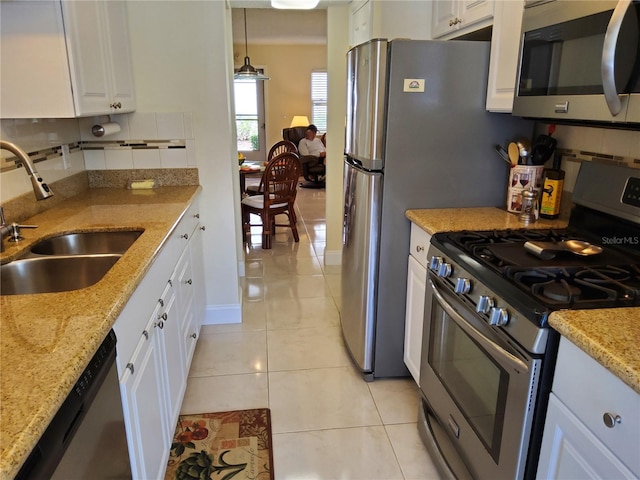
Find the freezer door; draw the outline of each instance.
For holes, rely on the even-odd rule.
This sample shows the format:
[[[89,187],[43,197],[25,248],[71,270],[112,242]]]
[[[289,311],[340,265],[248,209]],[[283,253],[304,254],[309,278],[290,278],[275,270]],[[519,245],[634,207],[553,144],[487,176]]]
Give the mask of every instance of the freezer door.
[[[345,341],[354,361],[364,373],[371,373],[374,367],[375,315],[379,246],[379,239],[383,176],[379,173],[366,172],[345,161],[343,240],[342,261],[342,297],[341,324]]]
[[[386,79],[387,65],[387,40],[375,39],[353,48],[347,53],[347,105],[345,153],[365,169],[372,170],[382,170],[384,161],[383,154],[385,111]]]

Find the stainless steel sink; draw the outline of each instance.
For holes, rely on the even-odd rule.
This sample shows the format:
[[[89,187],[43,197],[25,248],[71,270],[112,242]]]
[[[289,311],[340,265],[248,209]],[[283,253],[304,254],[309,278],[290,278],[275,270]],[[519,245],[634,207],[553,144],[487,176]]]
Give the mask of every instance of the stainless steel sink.
[[[4,265],[0,265],[0,294],[6,295],[31,294],[61,292],[76,290],[91,286],[101,280],[107,272],[118,260],[122,256],[118,254],[103,254],[101,255],[87,255],[38,257],[19,259]]]
[[[32,246],[29,253],[23,257],[4,265],[0,265],[0,295],[11,295],[64,292],[86,288],[100,281],[108,271],[143,232],[143,230],[133,230],[131,231],[106,231],[62,234],[39,242]]]
[[[39,242],[30,249],[32,253],[40,255],[75,255],[98,254],[122,254],[128,249],[143,232],[142,230],[134,230],[132,231],[113,231],[74,233],[65,234],[53,237]]]

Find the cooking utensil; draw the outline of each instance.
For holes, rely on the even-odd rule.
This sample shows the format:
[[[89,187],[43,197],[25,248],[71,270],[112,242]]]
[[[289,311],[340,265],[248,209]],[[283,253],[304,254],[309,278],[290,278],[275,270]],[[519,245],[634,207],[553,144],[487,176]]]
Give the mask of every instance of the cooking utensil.
[[[500,156],[503,159],[511,166],[509,167],[513,167],[507,151],[500,145],[496,144],[494,148]]]
[[[518,145],[514,142],[511,142],[508,147],[508,155],[511,162],[512,167],[514,167],[518,165],[520,160],[520,156],[519,149]]]
[[[531,143],[527,139],[521,138],[515,141],[519,151],[519,155],[521,159],[521,164],[525,165],[530,164],[529,160],[531,153]]]
[[[547,260],[554,258],[558,252],[565,251],[580,256],[588,256],[600,254],[603,250],[602,247],[595,245],[585,241],[575,240],[566,240],[555,243],[556,242],[543,242],[529,241],[525,242],[524,247],[527,251],[542,259]]]
[[[539,135],[534,143],[532,148],[531,161],[532,165],[543,165],[553,154],[557,145],[557,140],[549,135]]]

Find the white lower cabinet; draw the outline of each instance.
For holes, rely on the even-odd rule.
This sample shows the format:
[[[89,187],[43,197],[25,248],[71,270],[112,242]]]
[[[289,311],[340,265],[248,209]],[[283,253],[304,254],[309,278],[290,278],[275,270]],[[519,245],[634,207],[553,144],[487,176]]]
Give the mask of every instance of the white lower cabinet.
[[[163,479],[171,443],[166,441],[170,434],[168,427],[165,397],[164,362],[160,333],[156,320],[152,317],[145,329],[138,345],[120,380],[121,394],[123,402],[123,410],[133,478],[142,479]]]
[[[202,240],[202,231],[198,221],[197,202],[194,202],[172,233],[149,271],[132,296],[114,325],[117,338],[117,362],[129,450],[134,479],[146,480],[164,477],[173,436],[185,391],[189,368],[205,310]]]
[[[640,458],[638,447],[640,440],[640,395],[571,342],[562,337],[558,356],[558,360],[545,425],[537,474],[537,479],[637,479],[640,475]]]
[[[408,258],[407,288],[405,317],[404,362],[415,381],[419,383],[422,340],[427,273],[427,256],[430,240],[430,236],[416,225],[411,223],[411,231],[410,250]]]

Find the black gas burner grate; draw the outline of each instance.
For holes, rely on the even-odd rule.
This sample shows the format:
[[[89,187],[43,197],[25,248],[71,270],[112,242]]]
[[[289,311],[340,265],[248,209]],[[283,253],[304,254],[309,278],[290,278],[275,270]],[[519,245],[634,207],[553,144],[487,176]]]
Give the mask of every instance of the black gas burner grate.
[[[542,302],[557,308],[593,308],[611,306],[633,306],[640,305],[640,267],[636,265],[618,266],[604,265],[604,266],[569,268],[555,268],[551,267],[530,269],[523,270],[516,267],[507,267],[503,273],[520,288],[530,293]]]
[[[523,243],[527,241],[559,241],[567,238],[567,235],[553,230],[540,230],[509,229],[505,230],[481,231],[465,231],[452,234],[451,238],[453,242],[468,252],[472,252],[476,248],[492,244],[513,243]]]

